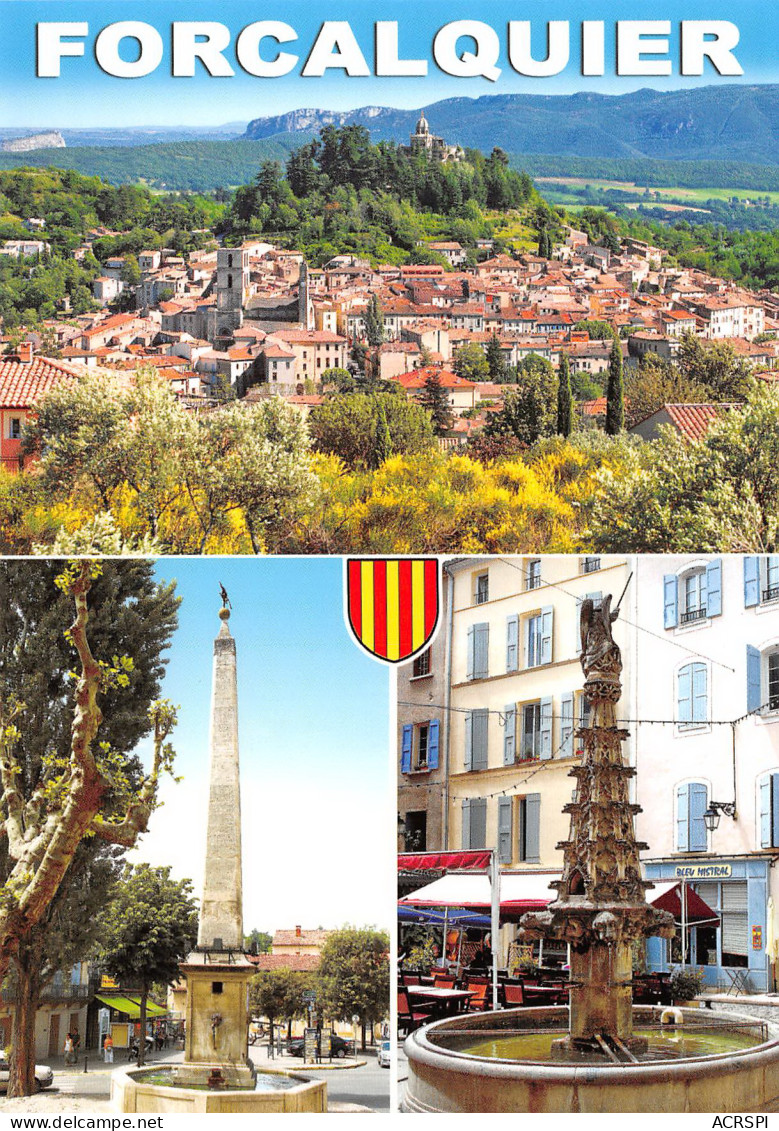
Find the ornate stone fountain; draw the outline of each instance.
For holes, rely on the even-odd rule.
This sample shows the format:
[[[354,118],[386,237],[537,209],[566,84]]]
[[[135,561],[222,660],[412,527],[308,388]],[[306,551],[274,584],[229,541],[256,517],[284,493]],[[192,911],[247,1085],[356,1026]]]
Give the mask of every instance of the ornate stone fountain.
[[[568,1037],[554,1044],[553,1050],[602,1048],[604,1044],[629,1057],[629,1050],[646,1050],[647,1039],[633,1035],[632,1004],[632,978],[634,945],[650,935],[672,937],[675,932],[673,916],[646,904],[645,891],[654,884],[641,878],[639,851],[649,847],[635,840],[634,817],[641,809],[629,800],[629,782],[636,771],[623,763],[621,745],[629,733],[617,727],[615,708],[621,697],[621,654],[610,629],[619,612],[612,612],[610,595],[597,608],[589,598],[583,602],[581,613],[582,665],[585,675],[584,692],[590,704],[589,725],[578,732],[584,751],[583,762],[569,772],[578,781],[574,800],[563,808],[572,817],[569,839],[556,846],[564,852],[563,877],[549,885],[558,891],[557,899],[543,912],[523,915],[520,932],[526,939],[553,938],[570,944],[570,1017]]]
[[[440,1021],[417,1030],[407,1039],[408,1081],[401,1108],[409,1112],[750,1112],[779,1110],[779,1026],[756,1019],[695,1009],[664,1011],[659,1007],[632,1006],[633,946],[649,934],[670,937],[674,932],[673,917],[646,904],[645,890],[654,886],[641,878],[639,852],[646,847],[635,840],[634,815],[641,810],[629,800],[629,782],[635,771],[623,763],[621,745],[629,733],[617,726],[616,707],[621,695],[621,655],[611,633],[616,614],[609,595],[598,608],[585,599],[581,613],[582,663],[590,709],[588,725],[577,732],[584,749],[583,761],[570,772],[577,782],[574,800],[564,808],[571,816],[570,838],[559,845],[565,857],[561,879],[552,884],[558,895],[545,911],[524,914],[520,931],[525,938],[556,938],[570,946],[569,1007],[522,1008],[482,1013]]]
[[[210,778],[205,865],[197,944],[181,967],[187,982],[185,1063],[156,1065],[148,1069],[117,1071],[112,1074],[111,1096],[118,1110],[126,1112],[323,1112],[327,1109],[326,1083],[287,1072],[257,1071],[248,1055],[248,981],[255,970],[243,950],[241,817],[238,736],[236,644],[229,630],[230,603],[222,586],[221,626],[214,643]]]

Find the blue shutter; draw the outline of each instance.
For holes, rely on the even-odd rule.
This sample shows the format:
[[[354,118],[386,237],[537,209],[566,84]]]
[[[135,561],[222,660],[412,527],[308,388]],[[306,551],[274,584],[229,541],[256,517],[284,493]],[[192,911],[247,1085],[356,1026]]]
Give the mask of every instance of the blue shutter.
[[[747,657],[746,661],[747,673],[747,712],[753,712],[759,710],[762,706],[761,683],[761,655],[759,649],[747,644]]]
[[[468,711],[465,716],[465,770],[471,770],[473,766],[473,723],[472,712]]]
[[[689,846],[691,851],[705,851],[707,847],[707,833],[703,816],[707,806],[707,787],[700,783],[691,783],[689,787],[690,792],[689,801]]]
[[[677,676],[677,717],[680,724],[688,724],[692,722],[692,664],[688,664],[679,669]]]
[[[540,863],[540,812],[541,794],[531,794],[526,797],[525,811],[526,819],[525,836],[526,862]]]
[[[507,617],[507,637],[506,660],[506,671],[510,672],[518,670],[518,634],[519,620],[518,615],[514,614]]]
[[[772,830],[771,847],[779,847],[779,773],[771,775],[772,811]]]
[[[552,607],[546,607],[541,610],[541,647],[540,664],[547,664],[552,662],[553,654],[553,617],[554,611]]]
[[[759,604],[760,597],[759,584],[760,566],[759,557],[752,555],[748,555],[743,558],[744,590],[744,603],[745,607],[752,607]]]
[[[429,770],[437,769],[439,764],[439,720],[435,719],[429,721],[428,741],[427,766]]]
[[[489,713],[487,709],[479,709],[472,712],[472,769],[477,770],[486,769],[488,764],[488,731]]]
[[[574,697],[573,693],[565,694],[561,697],[561,748],[560,753],[562,757],[570,757],[573,753],[573,733]]]
[[[506,705],[505,712],[504,743],[504,765],[512,765],[515,763],[516,733],[516,704]]]
[[[550,759],[552,755],[553,702],[552,697],[545,697],[540,700],[540,759]]]
[[[474,678],[475,642],[475,626],[472,625],[467,628],[467,664],[466,677],[469,681]]]
[[[678,622],[678,588],[677,577],[674,575],[665,575],[663,583],[664,597],[664,629],[676,627]]]
[[[464,799],[462,803],[462,824],[461,847],[464,851],[471,848],[471,826],[470,815],[471,803],[470,799]]]
[[[403,726],[402,737],[401,764],[401,773],[408,774],[411,770],[412,746],[413,736],[413,726],[408,724]]]
[[[511,820],[512,802],[511,797],[500,797],[498,803],[498,855],[500,863],[510,864],[512,859],[511,844],[511,838],[512,824]]]
[[[477,679],[486,678],[488,674],[488,652],[489,626],[487,622],[474,625],[474,651],[473,674],[472,678]]]
[[[692,719],[694,723],[705,723],[708,718],[707,689],[707,672],[705,664],[696,663],[692,665]]]
[[[486,848],[486,826],[487,800],[483,798],[472,799],[470,815],[470,846],[475,849]]]
[[[760,847],[773,847],[772,840],[772,776],[768,775],[760,782],[759,791],[759,825]],[[778,783],[779,775],[775,775]]]
[[[722,611],[722,560],[718,558],[708,563],[706,570],[706,582],[707,588],[706,609],[708,617],[721,615]]]
[[[676,850],[685,851],[689,850],[689,831],[688,827],[689,815],[689,785],[682,785],[677,788],[676,840]]]

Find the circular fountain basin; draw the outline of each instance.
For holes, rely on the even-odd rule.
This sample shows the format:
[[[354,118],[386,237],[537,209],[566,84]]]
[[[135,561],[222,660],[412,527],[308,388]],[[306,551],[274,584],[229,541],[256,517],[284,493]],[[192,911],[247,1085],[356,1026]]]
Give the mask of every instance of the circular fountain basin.
[[[209,1088],[206,1082],[211,1066],[204,1066],[202,1084],[176,1084],[176,1075],[181,1065],[161,1064],[150,1068],[116,1070],[111,1076],[111,1100],[118,1111],[129,1113],[253,1113],[257,1112],[306,1113],[327,1111],[327,1086],[325,1082],[281,1070],[257,1070],[254,1088]]]
[[[552,1053],[552,1043],[568,1032],[568,1009],[564,1007],[525,1008],[467,1015],[436,1022],[414,1032],[405,1043],[410,1072],[402,1109],[407,1112],[669,1112],[767,1112],[779,1110],[779,1026],[751,1018],[696,1009],[682,1009],[682,1024],[661,1025],[662,1006],[633,1007],[633,1031],[648,1038],[649,1048],[636,1063],[614,1063],[605,1055]]]

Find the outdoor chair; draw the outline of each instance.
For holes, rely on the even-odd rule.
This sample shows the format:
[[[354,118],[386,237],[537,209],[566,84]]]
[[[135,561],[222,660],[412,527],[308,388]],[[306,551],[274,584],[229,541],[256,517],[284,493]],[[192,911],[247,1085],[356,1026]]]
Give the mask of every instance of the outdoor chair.
[[[436,988],[440,988],[455,989],[455,978],[451,976],[436,975],[434,978],[434,984]]]
[[[475,983],[469,980],[466,989],[475,991],[469,1002],[468,1009],[469,1012],[481,1012],[487,1008],[486,1004],[487,994],[490,986],[486,983]]]
[[[430,1019],[431,1013],[415,1010],[410,1006],[409,999],[406,990],[399,988],[397,994],[398,1030],[410,1033]]]
[[[406,973],[402,973],[402,980],[406,986],[416,986],[420,985],[420,975],[416,974]]]
[[[503,987],[505,1004],[507,1007],[524,1005],[524,992],[522,984],[517,984],[505,983]]]

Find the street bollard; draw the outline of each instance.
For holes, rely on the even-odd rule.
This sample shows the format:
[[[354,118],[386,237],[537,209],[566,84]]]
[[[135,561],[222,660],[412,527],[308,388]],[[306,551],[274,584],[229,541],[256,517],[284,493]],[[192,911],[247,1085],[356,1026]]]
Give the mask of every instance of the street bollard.
[[[86,1074],[88,1071],[88,1056],[85,1055],[84,1062],[84,1073]]]

